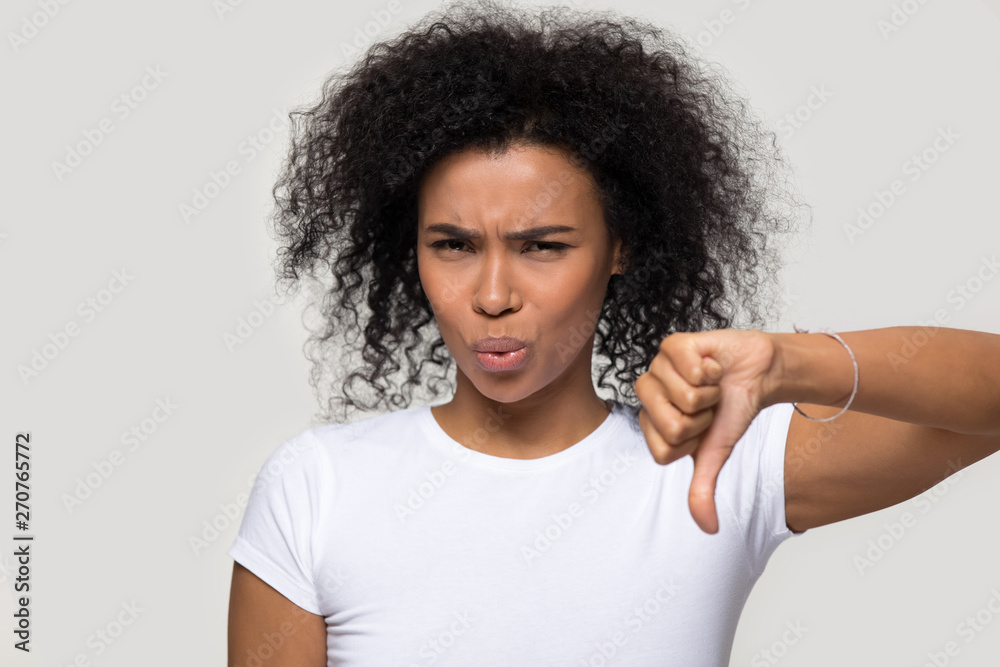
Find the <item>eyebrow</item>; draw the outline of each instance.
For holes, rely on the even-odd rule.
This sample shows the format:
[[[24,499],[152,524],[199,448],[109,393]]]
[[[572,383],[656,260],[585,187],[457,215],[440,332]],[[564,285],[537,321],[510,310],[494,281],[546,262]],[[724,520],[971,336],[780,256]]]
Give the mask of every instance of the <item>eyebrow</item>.
[[[537,227],[512,231],[505,235],[506,240],[536,240],[558,234],[576,232],[577,228],[565,225],[545,225]],[[426,233],[439,233],[458,240],[477,240],[481,238],[480,234],[472,230],[450,223],[435,223],[426,228]]]

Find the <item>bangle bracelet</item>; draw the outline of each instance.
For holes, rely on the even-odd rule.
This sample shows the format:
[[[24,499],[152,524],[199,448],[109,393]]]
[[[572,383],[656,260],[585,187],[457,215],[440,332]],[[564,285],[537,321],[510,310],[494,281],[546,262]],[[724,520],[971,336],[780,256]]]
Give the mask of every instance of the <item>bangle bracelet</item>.
[[[842,408],[840,412],[833,416],[821,419],[810,417],[804,413],[793,403],[793,408],[806,418],[814,421],[823,422],[832,420],[844,413],[851,404],[857,392],[859,377],[859,372],[857,362],[851,349],[842,338],[829,328],[822,328],[812,331],[804,329],[800,329],[793,324],[796,333],[823,333],[832,337],[840,342],[847,350],[851,357],[854,368],[854,384],[852,392],[846,405]]]

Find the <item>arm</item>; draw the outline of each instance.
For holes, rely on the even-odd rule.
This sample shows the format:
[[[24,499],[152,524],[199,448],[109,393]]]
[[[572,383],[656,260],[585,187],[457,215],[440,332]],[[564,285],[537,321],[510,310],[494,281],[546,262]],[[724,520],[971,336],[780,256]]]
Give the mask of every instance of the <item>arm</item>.
[[[269,667],[326,667],[326,626],[324,617],[305,611],[290,601],[236,561],[233,572],[229,610],[228,641],[228,667],[242,667],[249,664],[265,664]]]
[[[859,369],[858,392],[847,412],[829,422],[812,422],[795,411],[789,426],[785,456],[786,523],[791,530],[800,531],[876,511],[914,497],[959,470],[1000,450],[1000,335],[940,327],[893,327],[838,334],[853,350]],[[765,392],[762,405],[796,401],[803,412],[814,418],[832,417],[845,404],[853,386],[854,373],[848,353],[838,341],[824,334],[778,334],[772,335],[776,351],[774,381]]]

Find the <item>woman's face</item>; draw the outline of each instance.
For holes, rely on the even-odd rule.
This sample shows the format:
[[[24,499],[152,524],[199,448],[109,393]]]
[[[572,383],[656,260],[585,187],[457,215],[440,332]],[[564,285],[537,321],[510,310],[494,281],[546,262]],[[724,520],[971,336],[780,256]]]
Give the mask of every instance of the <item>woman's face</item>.
[[[499,402],[516,402],[544,388],[560,390],[573,382],[588,382],[592,392],[591,359],[594,330],[612,273],[617,273],[621,241],[611,241],[590,174],[572,163],[566,153],[558,149],[519,145],[498,157],[474,149],[449,156],[426,173],[419,192],[417,256],[421,285],[431,304],[439,330],[458,367],[483,395]],[[477,353],[482,337],[516,337],[526,345],[521,351],[495,355]]]

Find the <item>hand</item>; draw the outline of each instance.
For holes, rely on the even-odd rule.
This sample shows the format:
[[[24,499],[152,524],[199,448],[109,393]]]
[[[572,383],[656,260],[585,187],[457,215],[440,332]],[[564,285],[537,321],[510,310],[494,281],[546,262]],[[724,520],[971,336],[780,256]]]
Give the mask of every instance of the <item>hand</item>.
[[[775,339],[769,334],[759,330],[720,329],[702,332],[678,332],[664,338],[648,370],[637,378],[634,389],[643,406],[639,409],[639,422],[655,462],[666,465],[687,455],[692,455],[695,467],[689,494],[689,505],[693,519],[704,532],[714,534],[719,530],[714,498],[717,477],[737,442],[765,404],[780,376],[779,356]]]

